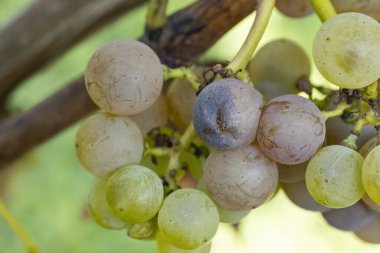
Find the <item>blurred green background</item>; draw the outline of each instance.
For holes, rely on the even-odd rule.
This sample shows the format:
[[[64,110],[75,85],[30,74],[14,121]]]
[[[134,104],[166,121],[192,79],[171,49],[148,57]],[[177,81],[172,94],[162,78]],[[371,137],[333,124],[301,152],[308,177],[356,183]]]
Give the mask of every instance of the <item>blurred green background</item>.
[[[30,233],[42,252],[98,253],[103,252],[156,252],[154,242],[145,242],[129,239],[124,231],[108,231],[97,226],[86,213],[86,203],[88,192],[95,179],[82,168],[76,158],[74,147],[74,138],[78,125],[76,124],[32,151],[0,173],[0,195],[14,215]],[[359,241],[352,233],[339,231],[327,225],[320,214],[302,210],[288,201],[281,190],[272,201],[251,212],[242,223],[239,235],[231,226],[221,225],[213,243],[212,253],[251,252],[260,253],[283,252],[301,253],[360,252],[364,253],[380,252],[380,246],[375,246]],[[118,38],[137,38],[143,31],[145,8],[140,8],[124,16],[74,47],[58,60],[24,82],[11,98],[10,105],[14,112],[26,109],[34,105],[82,73],[91,54],[104,43]],[[294,20],[288,19],[275,11],[261,45],[276,38],[288,38],[298,42],[310,55],[313,36],[320,24],[318,18],[314,15],[306,18]],[[250,16],[228,34],[204,55],[202,59],[230,60],[239,48],[252,23],[253,16]],[[0,217],[0,253],[14,253],[25,252],[23,245]],[[6,23],[30,4],[32,0],[0,0],[0,27]],[[171,0],[169,10],[172,12],[192,2],[188,0]],[[313,79],[317,82],[324,82],[316,72],[314,67]]]

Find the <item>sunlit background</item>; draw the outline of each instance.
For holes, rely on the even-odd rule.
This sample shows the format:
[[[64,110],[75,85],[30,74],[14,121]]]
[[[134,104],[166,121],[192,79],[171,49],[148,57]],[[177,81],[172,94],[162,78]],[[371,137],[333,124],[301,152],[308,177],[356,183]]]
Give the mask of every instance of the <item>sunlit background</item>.
[[[16,218],[28,231],[42,252],[70,253],[131,252],[156,252],[154,241],[139,241],[128,238],[125,231],[111,231],[100,228],[91,220],[86,211],[87,196],[95,178],[82,169],[75,156],[74,139],[78,124],[76,124],[32,151],[0,173],[0,195]],[[285,252],[298,253],[334,253],[338,252],[369,253],[380,252],[380,247],[362,242],[349,232],[343,232],[328,226],[319,213],[302,210],[288,200],[282,190],[268,203],[252,211],[241,223],[238,232],[231,226],[222,224],[213,242],[212,253],[250,252],[259,253]],[[16,113],[31,107],[82,73],[91,54],[104,43],[118,38],[138,38],[143,32],[145,8],[140,8],[124,16],[74,47],[59,59],[37,74],[26,80],[12,96],[10,103],[12,110]],[[310,54],[313,37],[321,22],[315,15],[300,19],[288,19],[275,11],[261,44],[277,38],[287,38],[297,42]],[[203,56],[202,60],[230,60],[238,50],[248,31],[254,16],[250,16],[229,33]],[[23,245],[0,217],[0,253],[12,253],[25,252]],[[6,23],[32,2],[31,0],[0,0],[0,27]],[[193,2],[188,0],[170,0],[169,10],[172,12]],[[318,83],[325,83],[313,68],[313,80]]]

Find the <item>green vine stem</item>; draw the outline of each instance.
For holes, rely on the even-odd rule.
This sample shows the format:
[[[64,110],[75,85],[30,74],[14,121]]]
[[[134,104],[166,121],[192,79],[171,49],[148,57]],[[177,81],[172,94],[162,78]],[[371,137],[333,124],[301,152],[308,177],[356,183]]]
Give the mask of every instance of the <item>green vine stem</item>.
[[[166,175],[165,178],[169,185],[169,189],[172,190],[176,189],[177,187],[175,180],[176,175],[177,171],[181,169],[180,157],[183,152],[188,148],[197,135],[193,125],[193,122],[191,122],[180,139],[179,142],[178,146],[175,147],[171,150],[169,162]]]
[[[236,72],[241,69],[245,69],[245,68],[253,54],[257,46],[265,31],[271,15],[272,11],[274,7],[275,0],[258,0],[258,5],[255,19],[247,37],[244,43],[236,55],[231,62],[226,68],[233,70],[231,71]]]
[[[363,94],[364,98],[369,99],[376,99],[378,95],[378,83],[376,80],[375,82],[368,86],[364,88],[364,90]]]
[[[341,116],[345,110],[351,107],[351,105],[347,104],[347,103],[343,101],[339,103],[334,110],[330,111],[322,111],[322,115],[325,120],[329,119],[329,118]]]
[[[148,7],[147,15],[146,20],[146,29],[148,30],[152,30],[160,28],[164,26],[165,25],[167,20],[166,15],[166,11],[168,3],[168,0],[150,0]]]
[[[315,11],[323,23],[325,21],[331,17],[335,16],[337,14],[330,0],[310,0],[311,3]]]
[[[198,79],[198,76],[194,73],[193,69],[184,67],[174,68],[170,68],[165,65],[162,65],[164,80],[165,81],[167,81],[173,79],[184,79],[188,80],[196,91],[199,89],[200,83]]]
[[[39,251],[36,245],[31,238],[24,228],[17,221],[6,207],[2,200],[0,198],[0,216],[2,216],[6,222],[11,228],[23,243],[29,253],[38,253]]]

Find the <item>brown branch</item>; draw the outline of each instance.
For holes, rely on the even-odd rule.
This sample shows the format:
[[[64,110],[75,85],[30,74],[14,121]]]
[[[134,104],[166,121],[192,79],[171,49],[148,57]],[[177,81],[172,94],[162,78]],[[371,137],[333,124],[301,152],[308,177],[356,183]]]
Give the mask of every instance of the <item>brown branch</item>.
[[[36,72],[52,60],[56,58],[76,43],[98,28],[147,0],[63,0],[39,0],[13,21],[6,26],[0,33],[0,101],[4,101],[8,94],[22,81],[30,75]]]
[[[58,132],[94,110],[94,106],[88,97],[83,82],[83,77],[65,88],[59,91],[35,107],[13,118],[8,119],[0,124],[0,167],[13,160]],[[157,44],[162,56],[179,57],[184,60],[199,56],[233,26],[254,10],[256,1],[248,0],[200,0],[181,11],[176,13],[171,16],[167,25],[164,29],[161,38]]]

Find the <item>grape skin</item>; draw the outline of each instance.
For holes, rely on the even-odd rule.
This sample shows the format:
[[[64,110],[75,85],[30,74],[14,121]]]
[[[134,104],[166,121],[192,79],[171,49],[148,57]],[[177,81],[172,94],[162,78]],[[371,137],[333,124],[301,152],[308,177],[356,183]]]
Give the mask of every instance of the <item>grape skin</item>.
[[[94,184],[89,194],[88,202],[89,210],[94,220],[101,226],[108,229],[124,229],[127,225],[125,222],[117,218],[111,211],[106,200],[106,179],[101,179]]]
[[[142,135],[137,125],[130,119],[126,117],[120,117],[112,115],[108,113],[98,113],[85,120],[78,130],[76,136],[76,150],[77,156],[82,165],[92,174],[98,177],[104,177],[115,171],[119,167],[140,162],[144,147]]]
[[[313,12],[313,8],[309,2],[308,0],[276,0],[275,5],[278,10],[286,16],[295,18],[304,17],[309,15]]]
[[[306,173],[306,185],[312,197],[319,203],[331,208],[342,208],[347,207],[357,202],[364,194],[364,190],[361,178],[363,159],[361,155],[352,149],[343,146],[335,145],[325,147],[318,151],[316,155],[309,162]]]
[[[371,152],[369,152],[364,161],[362,169],[362,178],[364,187],[368,195],[376,204],[380,205],[380,146],[376,146]]]
[[[144,136],[146,136],[150,130],[157,127],[161,127],[166,125],[168,121],[168,114],[166,98],[162,95],[160,95],[154,104],[142,112],[138,114],[132,115],[131,118],[138,126]]]
[[[329,210],[329,208],[318,203],[317,203],[309,193],[306,186],[306,182],[303,180],[298,182],[292,183],[282,183],[282,187],[285,193],[291,202],[298,206],[299,207],[306,210],[313,211],[325,212],[325,211]]]
[[[209,145],[219,149],[233,149],[245,146],[254,141],[261,112],[263,105],[263,101],[259,92],[251,86],[237,79],[228,78],[215,81],[205,87],[199,95],[197,96],[193,110],[193,118],[194,126],[199,136]]]
[[[324,22],[318,31],[313,44],[313,55],[316,66],[322,75],[329,81],[338,86],[343,88],[354,89],[365,87],[376,81],[380,75],[380,42],[380,24],[375,20],[368,16],[358,13],[342,13],[331,18]]]
[[[198,190],[186,188],[174,191],[165,199],[158,215],[158,226],[164,238],[171,244],[182,249],[195,249],[208,243],[213,237],[218,229],[219,221],[219,216],[216,206],[206,194]]]
[[[273,160],[282,164],[298,164],[306,161],[314,154],[324,141],[325,137],[325,122],[319,109],[309,100],[297,95],[284,95],[270,100],[264,108],[261,116],[258,130],[257,139],[263,152]]]
[[[211,249],[211,242],[210,242],[203,246],[199,248],[190,250],[182,249],[178,248],[171,244],[162,236],[161,232],[158,232],[156,236],[156,238],[158,253],[209,253]]]
[[[118,115],[132,115],[143,111],[153,104],[160,95],[163,83],[163,77],[161,64],[159,59],[152,49],[139,41],[131,40],[117,40],[105,45],[96,51],[89,61],[85,73],[85,82],[88,93],[95,104],[106,111]]]
[[[217,206],[220,219],[220,222],[224,223],[228,223],[235,224],[239,222],[245,217],[249,214],[250,210],[246,211],[232,211],[219,206]]]
[[[107,181],[106,192],[107,201],[112,211],[118,218],[130,223],[142,223],[147,221],[154,217],[158,212],[162,202],[164,193],[163,186],[160,178],[154,172],[147,168],[140,165],[130,165],[116,171]]]
[[[331,1],[335,8],[338,13],[347,12],[359,12],[368,15],[372,17],[378,21],[380,21],[380,2],[377,0],[346,0],[333,0]]]
[[[367,226],[375,220],[376,214],[360,201],[355,203],[355,204],[345,208],[329,210],[323,213],[322,214],[325,220],[332,226],[338,229],[346,231],[357,231]]]
[[[268,200],[273,194],[276,189],[278,181],[278,173],[276,164],[263,154],[256,143],[240,149],[226,151],[218,150],[213,150],[207,159],[204,168],[203,180],[209,194],[216,204],[226,209],[233,211],[247,211],[259,206]]]
[[[270,42],[258,50],[249,63],[247,67],[248,72],[253,83],[258,90],[263,91],[265,90],[264,84],[274,87],[279,86],[274,89],[263,93],[264,97],[269,101],[269,97],[276,97],[275,95],[281,90],[282,94],[292,94],[299,93],[296,84],[300,77],[309,77],[311,70],[310,60],[302,48],[292,41],[285,39],[279,39]]]

